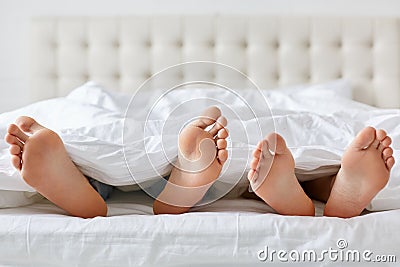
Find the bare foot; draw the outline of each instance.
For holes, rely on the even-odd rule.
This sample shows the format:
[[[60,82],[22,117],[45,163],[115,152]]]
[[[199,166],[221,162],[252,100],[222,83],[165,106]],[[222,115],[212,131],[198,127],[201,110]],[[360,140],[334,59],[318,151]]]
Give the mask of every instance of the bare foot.
[[[330,196],[328,200],[323,215],[347,218],[357,216],[362,212],[380,190],[384,188],[388,181],[391,169],[395,162],[393,156],[393,150],[390,148],[391,140],[383,130],[376,130],[371,127],[367,127],[358,134],[343,156],[341,167],[334,182]]]
[[[314,216],[315,210],[312,201],[305,193],[299,183],[294,173],[295,163],[293,157],[284,140],[280,135],[274,133],[268,135],[264,140],[260,141],[257,147],[253,153],[254,157],[250,165],[251,169],[248,174],[248,178],[254,192],[269,205],[280,214],[287,215],[295,215]]]
[[[107,207],[104,201],[70,159],[60,138],[56,133],[40,125],[33,119],[29,117],[19,117],[14,124],[10,125],[5,139],[10,145],[11,160],[14,167],[19,170],[25,182],[51,201],[74,216],[77,216],[85,218],[99,216],[106,216],[107,212]]]
[[[153,208],[155,214],[168,213],[179,214],[187,211],[199,201],[219,176],[224,163],[228,159],[228,154],[226,149],[228,133],[225,128],[227,121],[225,117],[221,116],[221,111],[216,107],[210,107],[204,111],[201,117],[190,124],[183,129],[179,136],[179,150],[177,162],[164,189],[154,203]],[[205,131],[208,126],[212,126],[211,130]]]

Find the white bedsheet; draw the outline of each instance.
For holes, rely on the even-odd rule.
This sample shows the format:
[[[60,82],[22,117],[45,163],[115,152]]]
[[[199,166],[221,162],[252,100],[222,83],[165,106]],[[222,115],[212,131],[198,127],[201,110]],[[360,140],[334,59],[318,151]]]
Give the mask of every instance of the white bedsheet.
[[[400,158],[400,111],[379,109],[358,103],[342,97],[332,90],[324,90],[318,86],[311,87],[306,90],[279,92],[263,91],[261,95],[267,98],[272,111],[266,110],[264,100],[257,91],[242,91],[242,96],[251,105],[251,111],[235,96],[225,91],[197,89],[175,91],[159,101],[150,118],[146,120],[148,111],[160,95],[160,91],[142,94],[130,109],[125,119],[125,111],[130,99],[123,95],[110,92],[93,83],[88,83],[73,91],[69,96],[40,102],[18,110],[0,115],[0,135],[4,135],[7,125],[20,115],[34,116],[40,122],[60,134],[72,159],[85,174],[106,183],[119,186],[148,182],[158,178],[158,174],[167,174],[171,167],[168,160],[173,160],[177,153],[177,134],[181,126],[188,119],[198,115],[201,110],[211,104],[216,104],[212,100],[221,101],[222,110],[229,120],[230,137],[229,152],[231,156],[219,179],[227,184],[236,184],[248,168],[251,152],[258,141],[266,134],[272,131],[276,131],[284,136],[296,160],[296,168],[301,179],[307,179],[323,172],[327,174],[337,170],[342,155],[346,147],[362,128],[369,125],[385,129],[393,139],[394,157]],[[4,141],[0,141],[0,189],[7,190],[32,191],[24,182],[17,171],[10,164],[8,148]],[[400,165],[396,164],[393,169],[389,184],[371,203],[369,210],[380,210],[400,208]],[[168,117],[179,104],[191,99],[202,98],[208,100],[183,107],[178,114]],[[29,203],[33,199],[26,199],[24,194],[3,193],[16,196],[13,200],[18,205]],[[164,121],[168,121],[169,128],[162,133]],[[128,131],[124,131],[124,123],[129,126]],[[11,203],[0,203],[3,208]],[[129,170],[124,159],[128,160]],[[257,114],[254,119],[251,112]],[[16,199],[24,200],[17,203]]]
[[[262,262],[258,260],[258,252],[267,246],[271,250],[314,250],[318,253],[330,248],[338,250],[337,241],[344,238],[348,245],[345,250],[373,251],[372,258],[378,255],[395,255],[400,261],[400,239],[397,234],[400,223],[400,210],[371,213],[350,219],[315,217],[282,216],[273,213],[263,202],[255,200],[221,200],[208,206],[199,208],[188,214],[153,216],[151,206],[152,200],[141,192],[123,193],[116,191],[108,202],[110,217],[87,219],[66,216],[64,212],[47,201],[43,201],[32,206],[0,210],[0,266],[63,266],[67,267],[78,266],[224,266],[250,266],[272,264],[269,260]],[[299,262],[298,266],[344,266],[342,261],[333,262],[327,258],[322,262]],[[395,266],[388,263],[381,263],[376,266]],[[321,212],[322,206],[317,202],[317,212]],[[365,261],[351,266],[364,266]],[[275,258],[274,263],[278,265],[282,262]]]

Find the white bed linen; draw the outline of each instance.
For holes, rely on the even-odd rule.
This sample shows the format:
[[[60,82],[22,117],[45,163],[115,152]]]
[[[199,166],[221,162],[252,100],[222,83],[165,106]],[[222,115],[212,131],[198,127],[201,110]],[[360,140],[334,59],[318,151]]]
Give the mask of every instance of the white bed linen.
[[[241,94],[248,102],[253,110],[248,108],[234,95],[226,91],[214,89],[210,90],[201,89],[177,90],[163,98],[152,112],[152,117],[148,118],[149,111],[164,90],[157,90],[150,92],[139,92],[138,101],[130,105],[130,115],[125,121],[125,116],[130,96],[108,91],[99,85],[89,82],[71,92],[67,97],[48,100],[0,115],[0,136],[4,136],[8,125],[21,115],[31,116],[47,127],[55,131],[61,136],[72,159],[84,174],[108,184],[119,186],[145,182],[159,176],[167,174],[171,167],[167,159],[173,160],[177,153],[177,135],[181,126],[189,119],[200,115],[202,110],[215,102],[196,102],[196,108],[191,105],[185,106],[182,111],[185,115],[170,116],[174,107],[187,100],[199,98],[218,99],[239,114],[243,120],[241,120],[226,107],[221,107],[229,120],[232,145],[229,149],[231,152],[230,165],[226,164],[223,176],[227,182],[235,183],[247,167],[253,148],[265,134],[280,128],[280,132],[295,137],[295,132],[303,130],[302,123],[311,121],[316,117],[305,114],[296,115],[291,109],[305,113],[309,111],[310,104],[314,104],[311,110],[315,110],[315,98],[311,97],[318,92],[320,98],[348,94],[348,85],[343,81],[339,81],[315,86],[299,86],[280,91],[270,91],[244,90]],[[328,148],[328,153],[319,145],[305,143],[311,140],[306,136],[306,140],[293,138],[289,140],[300,169],[311,170],[324,165],[338,164],[339,156],[334,156]],[[34,191],[21,178],[19,172],[12,167],[7,143],[0,139],[0,190]],[[333,103],[329,105],[325,104],[319,105],[317,110],[325,113],[341,109]],[[272,117],[264,98],[264,94],[268,98],[268,102],[277,117]],[[168,129],[161,133],[165,121],[170,121]],[[305,96],[300,103],[295,99],[300,97],[298,92],[303,92]],[[132,128],[124,133],[124,123]],[[297,143],[303,143],[303,147],[299,149],[295,147]],[[251,115],[252,111],[260,116],[256,119]],[[126,166],[125,158],[129,161],[130,172]],[[293,120],[288,122],[286,115],[292,116]],[[361,109],[366,105],[352,104]],[[342,140],[342,147],[346,146],[347,140]],[[291,129],[287,129],[288,123],[293,123]],[[262,131],[259,130],[259,121],[262,125]],[[319,140],[323,145],[323,140]]]
[[[284,91],[262,91],[272,109],[272,114],[266,110],[264,100],[256,90],[244,91],[240,94],[249,102],[258,119],[252,118],[249,112],[236,96],[224,91],[207,90],[203,89],[178,90],[164,97],[155,110],[154,115],[147,123],[147,133],[143,132],[148,111],[162,92],[143,93],[134,104],[132,112],[126,121],[131,122],[132,127],[128,132],[124,132],[124,115],[129,99],[125,95],[112,93],[93,83],[86,84],[72,92],[69,96],[38,103],[16,111],[0,115],[2,130],[4,134],[6,124],[11,122],[19,115],[30,115],[60,134],[72,159],[85,174],[106,183],[119,186],[152,181],[160,174],[167,174],[171,167],[166,157],[173,159],[177,154],[177,132],[186,120],[195,116],[211,103],[207,102],[197,103],[196,109],[188,105],[184,110],[186,115],[171,117],[167,134],[161,134],[162,126],[174,107],[188,99],[203,97],[210,99],[218,99],[232,108],[242,116],[240,120],[227,110],[222,108],[230,121],[229,126],[231,138],[229,150],[231,156],[226,164],[219,180],[231,185],[239,181],[251,158],[251,152],[259,140],[267,133],[276,131],[284,136],[295,158],[297,171],[301,179],[311,179],[318,173],[331,174],[337,170],[342,155],[346,147],[363,127],[370,125],[387,130],[394,141],[393,145],[395,159],[400,155],[399,145],[400,141],[400,111],[379,109],[355,102],[343,97],[335,90],[324,89],[346,88],[340,81],[323,85],[296,88]],[[395,164],[389,184],[372,202],[368,208],[373,211],[400,208],[400,164]],[[1,142],[0,166],[1,176],[0,189],[13,190],[33,190],[24,183],[19,174],[10,164],[8,147]],[[130,149],[125,149],[126,155],[134,179],[125,164],[123,146],[128,139]],[[261,124],[261,132],[256,131]],[[11,204],[4,203],[3,207]]]
[[[363,251],[369,249],[376,255],[395,255],[398,262],[400,258],[400,239],[397,234],[400,223],[400,210],[371,213],[350,219],[315,217],[282,216],[272,213],[270,208],[261,201],[240,199],[234,200],[223,199],[211,205],[198,208],[189,214],[153,216],[151,207],[152,199],[140,192],[123,193],[116,191],[108,202],[110,216],[105,218],[84,219],[66,216],[64,212],[46,200],[27,207],[0,209],[0,266],[96,266],[249,266],[270,264],[272,262],[260,262],[256,254],[266,246],[270,249],[300,250],[315,249],[317,253],[329,248],[338,249],[336,243],[340,239],[346,239],[349,249]],[[332,262],[327,259],[322,263],[296,263],[300,266],[343,266],[342,262]],[[322,206],[317,202],[317,213],[321,213]],[[380,263],[379,266],[394,266],[387,263]],[[274,264],[281,263],[276,258]],[[360,263],[356,266],[364,266]]]

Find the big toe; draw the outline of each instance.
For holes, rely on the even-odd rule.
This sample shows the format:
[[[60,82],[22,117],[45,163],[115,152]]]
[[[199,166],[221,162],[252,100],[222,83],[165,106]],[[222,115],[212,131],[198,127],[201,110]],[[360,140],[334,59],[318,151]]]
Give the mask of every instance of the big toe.
[[[22,131],[30,133],[33,133],[39,130],[44,128],[43,126],[36,122],[33,118],[25,116],[20,116],[16,121],[15,123],[19,126]]]
[[[270,133],[266,138],[267,143],[268,141],[268,149],[274,153],[279,154],[284,154],[288,151],[286,143],[283,137],[280,135],[276,133]],[[268,152],[270,151],[265,151]]]
[[[376,132],[375,128],[371,127],[366,127],[358,133],[354,140],[351,144],[350,146],[358,150],[365,149],[369,147],[373,144],[376,139]]]
[[[212,106],[203,111],[202,115],[191,124],[195,126],[204,129],[217,121],[220,116],[221,118],[221,112],[219,108],[214,106]]]

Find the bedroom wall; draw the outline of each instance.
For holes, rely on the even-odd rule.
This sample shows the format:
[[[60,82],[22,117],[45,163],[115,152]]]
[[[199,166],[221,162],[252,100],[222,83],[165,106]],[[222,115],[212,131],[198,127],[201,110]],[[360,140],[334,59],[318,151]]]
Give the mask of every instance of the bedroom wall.
[[[0,112],[11,110],[27,104],[29,100],[27,94],[29,86],[28,79],[28,69],[29,59],[28,55],[29,39],[29,21],[31,17],[38,16],[80,15],[114,16],[114,15],[175,13],[175,14],[212,13],[247,13],[280,14],[287,15],[292,14],[305,15],[309,14],[328,15],[344,15],[348,16],[355,15],[400,16],[400,1],[396,0],[309,0],[201,0],[149,0],[145,1],[141,0],[67,0],[63,1],[59,0],[0,0],[0,104]]]

